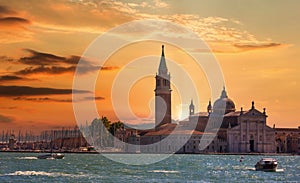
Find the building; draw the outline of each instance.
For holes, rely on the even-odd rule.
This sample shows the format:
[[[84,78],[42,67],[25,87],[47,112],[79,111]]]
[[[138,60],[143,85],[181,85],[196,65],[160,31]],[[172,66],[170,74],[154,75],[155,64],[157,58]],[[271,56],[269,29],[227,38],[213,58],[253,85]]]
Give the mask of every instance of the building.
[[[287,153],[300,154],[300,126],[297,128],[275,128],[275,125],[274,127],[276,138],[276,152],[279,153]]]
[[[227,131],[227,135],[228,151],[230,152],[249,153],[247,152],[270,153],[275,153],[275,130],[271,128],[266,125],[266,120],[267,116],[265,110],[261,112],[255,109],[254,102],[252,102],[252,106],[250,110],[246,111],[240,111],[240,113],[237,117],[237,124],[235,127],[231,127],[230,122]]]
[[[126,130],[121,130],[116,134],[119,140],[127,142],[122,145],[118,143],[118,147],[123,149],[128,152],[159,153],[199,153],[218,152],[241,153],[271,153],[276,152],[276,144],[277,142],[277,151],[290,151],[294,152],[300,146],[299,136],[285,136],[281,139],[275,142],[275,133],[279,133],[274,128],[270,128],[266,123],[267,117],[265,107],[262,112],[255,108],[253,101],[250,110],[244,111],[242,107],[240,111],[236,111],[235,103],[228,97],[225,86],[221,92],[220,98],[215,101],[213,105],[209,100],[206,112],[195,112],[195,106],[192,99],[189,108],[189,117],[185,120],[176,123],[172,123],[171,108],[171,99],[170,74],[168,70],[165,57],[164,46],[162,46],[162,52],[158,72],[155,78],[156,82],[155,89],[155,129],[135,131],[131,129]],[[129,148],[130,144],[141,144],[140,149],[133,148]],[[201,142],[207,142],[206,149],[199,148]]]

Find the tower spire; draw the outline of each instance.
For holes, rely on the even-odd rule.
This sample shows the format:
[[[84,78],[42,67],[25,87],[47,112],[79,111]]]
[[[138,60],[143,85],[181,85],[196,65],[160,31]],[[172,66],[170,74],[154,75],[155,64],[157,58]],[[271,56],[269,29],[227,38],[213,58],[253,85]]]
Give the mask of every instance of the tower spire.
[[[162,45],[162,49],[160,62],[158,70],[158,73],[155,78],[156,78],[156,87],[154,91],[155,91],[155,126],[158,127],[161,125],[170,123],[172,122],[171,115],[171,92],[170,77],[170,73],[168,73],[168,71],[166,63],[164,49],[164,45]]]
[[[191,99],[191,102],[189,108],[189,112],[190,116],[193,115],[194,115],[194,109],[195,107],[193,103],[193,99]]]
[[[207,107],[207,112],[210,114],[212,112],[212,108],[211,101],[210,99]]]
[[[166,74],[168,73],[168,70],[166,64],[164,50],[164,45],[162,45],[162,50],[160,62],[158,71],[159,75]]]

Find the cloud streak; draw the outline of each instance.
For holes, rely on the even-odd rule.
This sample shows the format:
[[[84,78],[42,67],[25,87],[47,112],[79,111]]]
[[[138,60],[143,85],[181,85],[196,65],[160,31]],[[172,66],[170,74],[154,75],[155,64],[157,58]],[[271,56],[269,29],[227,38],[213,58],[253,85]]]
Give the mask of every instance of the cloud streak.
[[[97,101],[101,100],[105,100],[105,98],[103,97],[85,97],[81,99],[77,100],[67,99],[62,99],[46,97],[35,98],[31,97],[16,97],[12,99],[15,100],[29,101],[34,102],[57,102],[68,103],[75,102],[88,101],[93,100]]]
[[[100,70],[100,69],[104,71],[109,71],[118,69],[120,67],[113,66],[103,67],[90,65],[88,64],[80,64],[82,65],[66,67],[52,66],[45,66],[29,67],[25,68],[14,73],[17,75],[26,75],[43,74],[56,75],[58,74],[71,73],[75,72],[76,68],[78,74],[84,74],[95,71]]]
[[[27,29],[27,28],[31,23],[31,21],[25,18],[17,16],[17,12],[12,10],[5,6],[1,6],[0,4],[0,41],[2,44],[5,43],[13,43],[25,41],[32,39],[32,32]]]
[[[1,82],[4,81],[17,81],[24,80],[28,80],[28,78],[18,77],[20,76],[8,75],[2,75],[4,76],[0,76],[0,80]]]
[[[15,74],[20,75],[24,75],[41,74],[59,74],[71,72],[74,72],[76,68],[75,66],[66,67],[50,66],[39,66],[37,67],[28,67],[22,70],[15,72]]]
[[[6,26],[22,25],[26,24],[30,24],[30,21],[26,19],[18,17],[3,17],[5,18],[0,18],[0,23],[1,27]]]
[[[216,48],[210,50],[208,49],[194,49],[190,50],[193,52],[200,53],[214,53],[219,54],[217,53],[224,54],[235,54],[250,51],[261,49],[270,49],[284,46],[288,46],[286,45],[287,44],[267,42],[269,43],[249,43],[241,44],[243,43],[237,44],[229,44],[225,47],[227,48],[220,49]]]
[[[267,48],[278,47],[283,45],[280,43],[259,43],[257,44],[234,44],[234,47],[244,50],[251,50],[256,49]]]
[[[20,58],[18,61],[21,63],[29,65],[56,65],[64,63],[65,64],[75,65],[79,62],[80,58],[79,56],[75,56],[65,57],[59,56],[52,54],[48,53],[40,52],[30,49],[23,49],[31,54],[30,55],[30,56]]]
[[[13,61],[16,63],[20,63],[23,64],[31,66],[14,72],[14,74],[19,75],[47,74],[52,75],[67,73],[73,73],[77,69],[78,74],[84,74],[95,71],[99,70],[108,71],[118,69],[118,66],[98,66],[93,64],[89,59],[78,56],[73,55],[69,57],[65,57],[54,55],[55,54],[41,52],[30,49],[23,49],[31,54],[30,55]]]
[[[8,97],[27,96],[48,95],[59,95],[72,94],[72,92],[80,94],[81,93],[90,93],[89,91],[81,90],[64,89],[52,88],[45,88],[41,87],[37,88],[38,87],[22,86],[0,86],[0,97]]]

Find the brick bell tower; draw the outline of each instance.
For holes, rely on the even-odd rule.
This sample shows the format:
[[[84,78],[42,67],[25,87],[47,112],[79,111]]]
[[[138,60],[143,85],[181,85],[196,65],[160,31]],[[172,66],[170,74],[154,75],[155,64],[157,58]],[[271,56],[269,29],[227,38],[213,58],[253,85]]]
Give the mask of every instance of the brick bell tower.
[[[169,123],[171,123],[171,90],[172,92],[170,85],[170,73],[168,73],[168,71],[165,58],[164,49],[164,45],[162,45],[162,52],[159,66],[158,70],[158,74],[156,74],[156,87],[154,91],[155,91],[155,125],[156,129],[161,125]]]

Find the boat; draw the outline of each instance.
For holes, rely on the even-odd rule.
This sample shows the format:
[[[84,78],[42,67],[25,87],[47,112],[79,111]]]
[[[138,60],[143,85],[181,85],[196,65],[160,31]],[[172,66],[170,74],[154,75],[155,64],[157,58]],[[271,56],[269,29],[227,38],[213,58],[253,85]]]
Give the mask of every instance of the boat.
[[[50,154],[46,154],[40,155],[36,158],[41,159],[63,159],[64,158],[64,154],[58,153],[48,153]]]
[[[258,171],[276,171],[278,163],[277,162],[274,158],[263,158],[255,164],[255,170]]]

